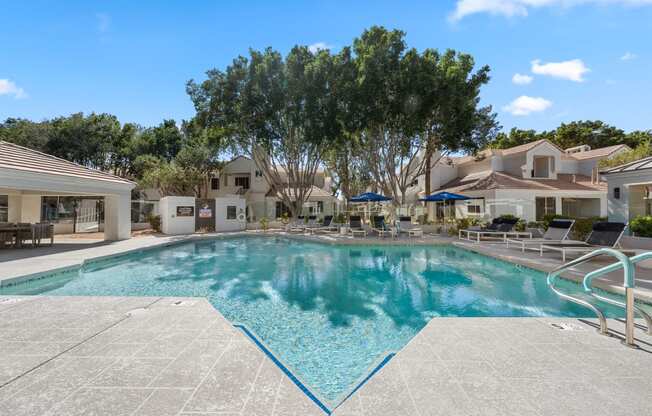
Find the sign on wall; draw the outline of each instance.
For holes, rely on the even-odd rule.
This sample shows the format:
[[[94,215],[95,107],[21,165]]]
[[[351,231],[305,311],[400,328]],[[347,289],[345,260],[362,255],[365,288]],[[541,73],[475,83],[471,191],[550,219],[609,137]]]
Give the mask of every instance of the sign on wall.
[[[177,206],[176,209],[176,213],[177,217],[193,217],[194,215],[194,207],[192,206]]]
[[[199,218],[212,218],[213,214],[212,213],[212,209],[207,205],[205,205],[199,209]]]

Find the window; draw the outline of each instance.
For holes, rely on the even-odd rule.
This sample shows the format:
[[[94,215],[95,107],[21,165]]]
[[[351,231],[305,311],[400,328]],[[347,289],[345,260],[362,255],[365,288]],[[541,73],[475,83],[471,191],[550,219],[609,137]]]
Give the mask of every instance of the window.
[[[227,206],[227,215],[226,219],[229,220],[235,220],[237,216],[237,207],[235,206]]]
[[[619,187],[615,187],[613,190],[613,195],[614,199],[620,199],[620,189]]]
[[[8,196],[6,195],[0,195],[0,222],[8,222]]]
[[[239,186],[243,188],[244,189],[249,189],[249,177],[235,177],[235,186]]]
[[[275,217],[277,218],[281,218],[285,216],[290,216],[290,209],[284,204],[280,201],[276,201],[275,208]]]
[[[556,213],[556,197],[535,197],[535,212],[537,221],[542,221],[544,216]]]
[[[481,206],[479,205],[468,205],[467,208],[467,213],[470,214],[481,214]]]
[[[42,221],[56,223],[73,223],[78,202],[74,197],[61,197],[55,196],[51,197],[42,197],[41,218]]]
[[[408,186],[409,187],[414,187],[418,185],[418,179],[414,179]]]
[[[323,213],[324,211],[324,205],[323,201],[317,201],[317,212],[319,213]]]
[[[262,177],[263,175],[261,171],[260,170],[256,170],[255,173],[255,177]]]
[[[219,178],[211,178],[211,190],[219,190]]]

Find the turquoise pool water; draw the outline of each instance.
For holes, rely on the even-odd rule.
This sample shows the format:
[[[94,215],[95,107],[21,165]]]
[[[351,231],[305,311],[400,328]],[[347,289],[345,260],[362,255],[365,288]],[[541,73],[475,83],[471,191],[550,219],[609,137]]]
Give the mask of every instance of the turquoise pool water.
[[[450,246],[332,246],[271,237],[244,237],[194,242],[122,256],[89,264],[80,270],[45,279],[2,289],[3,293],[24,294],[150,296],[204,296],[232,322],[244,324],[318,396],[332,405],[342,399],[371,368],[391,351],[399,351],[432,317],[445,316],[479,317],[490,316],[591,316],[590,311],[560,299],[547,288],[544,274]],[[578,286],[562,282],[569,289],[578,290]]]

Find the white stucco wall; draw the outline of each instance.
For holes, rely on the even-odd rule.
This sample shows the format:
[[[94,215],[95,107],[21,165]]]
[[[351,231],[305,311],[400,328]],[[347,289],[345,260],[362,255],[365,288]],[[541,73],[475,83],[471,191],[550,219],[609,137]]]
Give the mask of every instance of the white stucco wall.
[[[194,213],[195,203],[195,197],[185,197],[169,196],[161,199],[159,207],[161,218],[161,229],[164,234],[172,235],[183,234],[191,234],[195,232],[195,215],[187,217],[181,217],[177,216],[177,207],[184,206],[192,206]]]
[[[242,198],[233,198],[225,197],[223,198],[216,198],[216,221],[215,228],[216,232],[239,231],[246,229],[246,217],[244,220],[237,218],[245,215],[246,200]],[[236,219],[227,219],[227,210],[229,206],[236,206]]]
[[[609,174],[604,176],[608,184],[608,206],[607,204],[608,217],[610,221],[627,222],[637,215],[642,215],[645,211],[643,203],[643,189],[634,185],[652,184],[652,170],[640,170],[640,171]],[[614,188],[620,188],[620,198],[617,200],[614,196]]]

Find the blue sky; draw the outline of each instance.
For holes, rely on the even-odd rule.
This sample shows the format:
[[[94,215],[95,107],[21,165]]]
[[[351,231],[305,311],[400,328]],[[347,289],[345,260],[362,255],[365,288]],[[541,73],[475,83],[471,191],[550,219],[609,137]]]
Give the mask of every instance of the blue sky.
[[[406,31],[408,44],[417,48],[452,48],[472,54],[478,65],[489,64],[493,80],[482,91],[483,103],[493,105],[505,130],[512,127],[550,129],[564,122],[580,119],[600,119],[627,130],[652,128],[652,0],[543,0],[357,1],[195,2],[113,1],[19,2],[1,0],[2,20],[0,31],[0,118],[24,117],[36,120],[80,111],[110,112],[123,120],[152,126],[165,118],[188,119],[195,113],[184,89],[187,79],[202,79],[205,71],[213,67],[224,68],[237,54],[246,54],[248,49],[271,46],[285,53],[295,44],[324,44],[336,49],[351,42],[365,28],[377,24]]]

